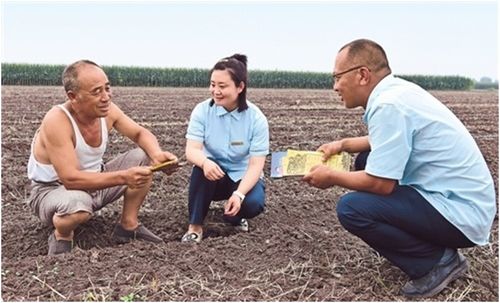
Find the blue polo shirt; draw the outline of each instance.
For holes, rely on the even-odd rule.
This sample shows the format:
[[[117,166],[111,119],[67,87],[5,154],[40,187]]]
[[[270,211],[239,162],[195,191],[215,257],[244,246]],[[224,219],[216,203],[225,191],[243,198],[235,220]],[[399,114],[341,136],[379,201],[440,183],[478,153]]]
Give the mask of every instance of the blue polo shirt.
[[[266,118],[259,108],[247,100],[248,108],[242,112],[238,112],[238,109],[229,112],[221,106],[214,104],[210,106],[211,99],[208,99],[196,105],[191,115],[186,136],[186,138],[203,143],[203,149],[206,156],[214,159],[234,182],[240,181],[248,168],[249,158],[252,156],[266,156],[269,152],[269,131],[268,122]]]
[[[487,244],[496,210],[496,197],[492,177],[484,159],[474,139],[461,122],[449,109],[430,94],[415,84],[388,75],[376,86],[369,97],[363,119],[367,125],[371,149],[365,170],[368,174],[385,178],[399,180],[399,184],[413,187],[438,211],[451,223],[473,242],[479,245]]]

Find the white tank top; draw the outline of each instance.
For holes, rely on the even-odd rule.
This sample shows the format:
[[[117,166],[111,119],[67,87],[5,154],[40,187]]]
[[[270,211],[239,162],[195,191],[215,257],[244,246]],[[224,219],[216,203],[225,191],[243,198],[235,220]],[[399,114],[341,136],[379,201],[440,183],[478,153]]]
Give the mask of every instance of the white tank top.
[[[108,132],[105,118],[100,118],[101,124],[101,145],[98,147],[89,146],[85,141],[76,123],[71,115],[63,105],[58,105],[70,119],[75,135],[76,142],[75,146],[75,150],[80,166],[80,170],[92,172],[99,172],[103,163],[103,156],[107,146],[108,138]],[[35,159],[33,149],[35,139],[39,131],[38,129],[31,144],[31,151],[27,169],[28,169],[28,179],[39,182],[51,182],[56,181],[59,179],[53,165],[40,163]]]

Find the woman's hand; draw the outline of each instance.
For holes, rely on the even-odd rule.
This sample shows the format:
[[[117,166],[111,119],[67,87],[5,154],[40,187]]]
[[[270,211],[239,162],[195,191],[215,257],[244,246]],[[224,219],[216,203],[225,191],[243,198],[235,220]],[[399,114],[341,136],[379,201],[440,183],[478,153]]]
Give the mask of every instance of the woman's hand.
[[[203,163],[201,168],[203,169],[204,174],[207,179],[211,181],[215,181],[220,179],[224,177],[225,174],[223,170],[213,161],[207,158],[206,158]]]
[[[239,197],[233,194],[228,200],[225,205],[224,208],[224,214],[228,216],[234,216],[240,211],[242,202]]]

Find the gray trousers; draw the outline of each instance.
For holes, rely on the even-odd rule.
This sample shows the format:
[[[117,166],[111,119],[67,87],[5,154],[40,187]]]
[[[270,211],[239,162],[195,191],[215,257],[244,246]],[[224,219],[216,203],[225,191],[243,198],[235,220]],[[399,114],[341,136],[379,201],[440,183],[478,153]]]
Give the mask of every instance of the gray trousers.
[[[53,226],[52,219],[54,215],[67,215],[83,211],[91,214],[112,202],[120,198],[124,193],[127,187],[126,185],[115,186],[98,190],[67,190],[61,182],[56,181],[49,183],[40,183],[32,181],[30,195],[27,202],[35,215],[40,218],[42,224],[49,226]],[[149,165],[150,159],[142,149],[137,148],[120,155],[103,166],[103,172],[110,171],[124,170],[136,166]]]

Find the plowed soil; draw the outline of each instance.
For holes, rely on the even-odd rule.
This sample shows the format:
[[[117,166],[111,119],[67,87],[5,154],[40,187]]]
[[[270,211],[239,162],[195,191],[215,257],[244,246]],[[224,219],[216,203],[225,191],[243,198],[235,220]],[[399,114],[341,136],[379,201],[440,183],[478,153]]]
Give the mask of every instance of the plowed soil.
[[[71,254],[47,257],[47,238],[51,229],[42,226],[26,205],[25,200],[29,194],[26,168],[31,140],[45,113],[54,105],[65,101],[61,87],[41,87],[3,86],[2,91],[2,175],[1,242],[2,267],[1,274],[2,300],[7,301],[306,301],[406,301],[398,292],[407,279],[401,271],[373,252],[360,240],[344,230],[336,217],[335,208],[338,198],[347,190],[336,187],[326,190],[314,189],[295,178],[269,179],[269,158],[265,169],[267,208],[263,214],[250,220],[250,233],[239,233],[222,223],[220,203],[214,203],[206,220],[206,237],[200,245],[185,245],[179,241],[187,227],[187,195],[190,167],[185,166],[173,176],[155,175],[154,185],[141,210],[140,217],[141,222],[164,239],[164,244],[137,242],[117,246],[110,239],[113,226],[118,220],[121,209],[121,200],[96,213],[88,223],[77,229],[76,240],[78,247]],[[272,151],[295,149],[314,150],[323,143],[347,136],[366,135],[366,129],[361,120],[362,110],[346,110],[331,90],[270,90],[249,88],[248,98],[258,105],[269,119]],[[114,89],[114,101],[131,117],[155,133],[164,148],[180,156],[184,153],[186,130],[190,113],[195,105],[209,96],[207,89],[151,88],[118,88]],[[432,92],[461,119],[479,144],[498,188],[498,91],[486,92]],[[431,301],[498,301],[498,217],[494,223],[491,245],[461,250],[469,260],[470,268],[466,276],[452,283]],[[106,160],[133,147],[130,141],[112,132]]]

